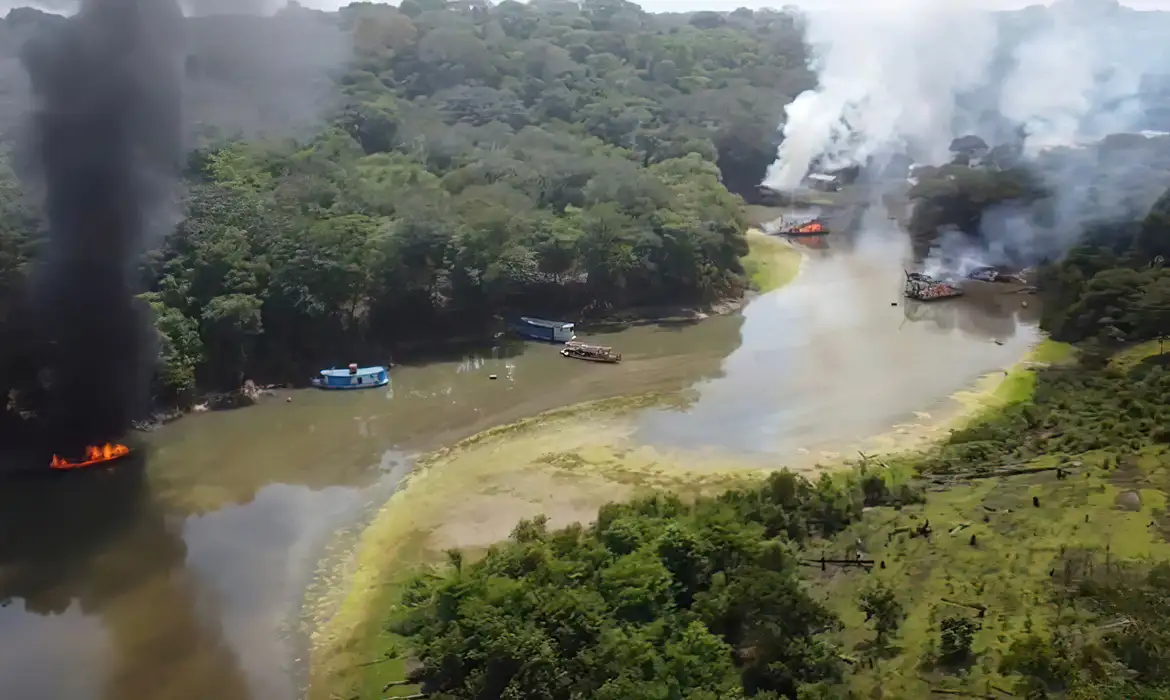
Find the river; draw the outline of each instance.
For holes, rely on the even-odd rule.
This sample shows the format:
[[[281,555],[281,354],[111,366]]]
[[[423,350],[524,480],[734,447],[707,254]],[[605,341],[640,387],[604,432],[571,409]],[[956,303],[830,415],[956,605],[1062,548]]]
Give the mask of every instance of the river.
[[[389,388],[359,392],[292,391],[249,409],[189,416],[154,433],[139,462],[114,471],[0,485],[0,613],[0,698],[55,700],[287,700],[298,695],[300,644],[292,628],[305,587],[331,533],[378,505],[409,470],[413,456],[491,427],[579,401],[650,392],[675,392],[686,399],[670,408],[644,408],[635,417],[637,439],[645,444],[783,457],[846,446],[941,404],[980,376],[1017,362],[1038,336],[1021,296],[985,293],[929,306],[903,303],[899,246],[876,243],[853,254],[810,253],[800,277],[788,287],[756,299],[740,314],[693,323],[644,325],[599,334],[594,341],[619,348],[626,360],[615,366],[566,360],[551,346],[510,341],[424,364],[395,367]]]

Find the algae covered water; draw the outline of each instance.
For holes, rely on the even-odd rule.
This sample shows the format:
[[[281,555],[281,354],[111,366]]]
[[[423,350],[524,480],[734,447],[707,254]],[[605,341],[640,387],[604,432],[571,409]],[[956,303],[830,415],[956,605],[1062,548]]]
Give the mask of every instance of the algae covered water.
[[[915,411],[928,410],[981,375],[1017,362],[1036,337],[1030,311],[1015,297],[984,293],[936,306],[907,306],[900,298],[902,268],[896,253],[880,249],[811,255],[796,283],[752,301],[741,314],[688,323],[642,325],[584,339],[615,347],[625,358],[619,366],[563,359],[555,346],[508,341],[428,363],[394,368],[389,387],[361,392],[295,391],[250,409],[190,416],[152,434],[140,466],[107,474],[89,474],[63,485],[60,480],[5,484],[0,508],[0,651],[0,697],[79,700],[147,697],[171,700],[296,698],[304,652],[288,625],[298,614],[302,593],[330,534],[380,503],[411,467],[412,456],[491,427],[585,400],[656,392],[683,397],[668,408],[646,408],[634,415],[634,439],[648,445],[783,457],[799,450],[828,449],[886,429]]]

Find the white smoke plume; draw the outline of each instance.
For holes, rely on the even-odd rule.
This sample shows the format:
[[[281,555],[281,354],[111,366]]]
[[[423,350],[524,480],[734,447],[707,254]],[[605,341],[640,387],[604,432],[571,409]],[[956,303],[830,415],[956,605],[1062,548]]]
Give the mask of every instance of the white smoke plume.
[[[957,2],[944,4],[931,0],[903,0],[896,9],[811,14],[807,21],[808,40],[813,48],[820,86],[799,96],[788,107],[783,142],[764,184],[780,191],[795,189],[815,165],[830,169],[865,163],[867,157],[907,147],[928,157],[943,157],[952,139],[957,94],[976,87],[984,79],[997,42],[992,16]]]
[[[1144,78],[1167,72],[1170,43],[1170,13],[1136,12],[1109,0],[1061,0],[1048,8],[1037,6],[1010,13],[987,12],[974,0],[905,0],[883,4],[881,11],[811,13],[806,20],[820,85],[790,103],[783,128],[784,140],[763,184],[778,190],[795,190],[810,171],[865,164],[870,156],[902,151],[927,164],[945,162],[951,139],[974,132],[993,144],[1002,140],[1004,121],[1026,126],[1026,151],[1079,143],[1140,126],[1144,113],[1137,96]]]
[[[1148,130],[1170,127],[1170,12],[1139,12],[1109,0],[1065,0],[1012,12],[988,12],[973,0],[901,0],[884,4],[880,12],[808,14],[806,21],[819,85],[790,103],[782,129],[784,140],[763,184],[780,192],[800,189],[808,173],[857,165],[880,165],[883,157],[898,155],[936,166],[952,160],[951,141],[966,135],[979,135],[988,145],[1019,145],[1050,193],[1048,221],[1038,226],[1036,210],[1012,206],[986,212],[978,238],[944,231],[926,263],[926,272],[941,276],[959,276],[984,265],[1024,266],[1062,253],[1074,242],[1085,225],[1140,215],[1169,183],[1156,174],[1166,169],[1167,140]],[[1103,149],[1093,146],[1112,134],[1133,133]]]

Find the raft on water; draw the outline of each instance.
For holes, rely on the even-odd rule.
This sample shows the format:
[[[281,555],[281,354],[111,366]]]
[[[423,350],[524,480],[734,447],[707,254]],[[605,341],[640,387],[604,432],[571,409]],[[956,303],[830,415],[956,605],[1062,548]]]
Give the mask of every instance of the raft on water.
[[[575,324],[568,322],[547,320],[529,317],[522,317],[510,324],[513,330],[524,337],[545,342],[561,343],[571,341],[576,337],[574,330]]]
[[[906,272],[906,281],[903,294],[908,298],[920,301],[932,301],[961,296],[964,292],[956,286],[944,281],[933,278],[921,273]]]
[[[597,362],[616,363],[620,362],[622,358],[621,354],[615,351],[611,347],[592,345],[572,341],[567,343],[561,351],[562,356],[578,359]]]

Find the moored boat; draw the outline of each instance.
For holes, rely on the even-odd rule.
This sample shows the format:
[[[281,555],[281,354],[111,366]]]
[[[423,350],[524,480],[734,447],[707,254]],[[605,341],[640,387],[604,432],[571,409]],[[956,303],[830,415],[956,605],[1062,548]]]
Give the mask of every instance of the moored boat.
[[[592,345],[576,342],[568,342],[560,353],[566,357],[596,362],[617,363],[622,360],[621,354],[615,351],[611,347]]]
[[[569,342],[575,340],[575,324],[569,322],[545,320],[529,317],[522,317],[511,324],[512,330],[525,337],[546,342],[561,343]]]
[[[363,367],[359,368],[357,364],[350,364],[347,368],[341,369],[333,368],[320,371],[319,376],[311,380],[311,384],[317,388],[335,390],[345,390],[375,388],[387,385],[389,381],[388,371],[385,367],[379,366]]]

